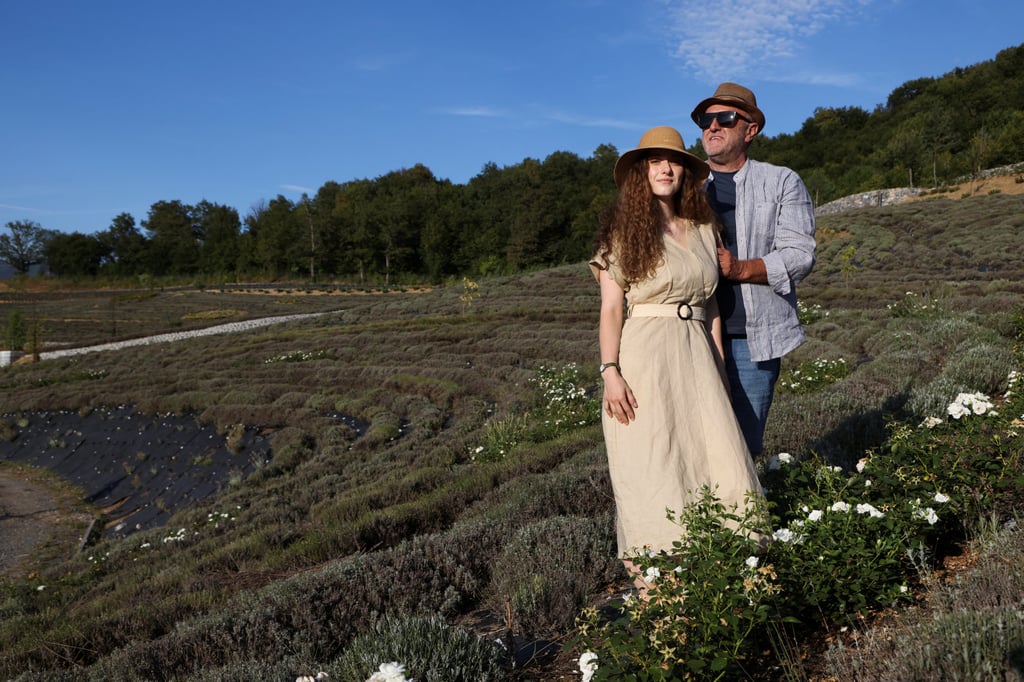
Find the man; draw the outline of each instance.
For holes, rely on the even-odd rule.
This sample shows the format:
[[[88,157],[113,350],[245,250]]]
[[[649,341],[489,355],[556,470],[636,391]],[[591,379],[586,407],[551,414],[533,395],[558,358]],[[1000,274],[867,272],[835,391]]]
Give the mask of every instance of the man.
[[[726,367],[732,392],[733,407],[752,455],[762,454],[765,424],[781,366],[781,357],[803,343],[805,336],[797,316],[796,285],[808,275],[815,263],[815,222],[812,201],[800,177],[790,169],[749,159],[747,150],[757,134],[765,128],[765,115],[758,107],[754,93],[741,85],[727,82],[719,85],[713,96],[700,102],[690,115],[702,131],[702,141],[712,173],[705,187],[712,206],[723,225],[723,245],[718,248],[719,267],[722,278],[717,293],[723,324]]]

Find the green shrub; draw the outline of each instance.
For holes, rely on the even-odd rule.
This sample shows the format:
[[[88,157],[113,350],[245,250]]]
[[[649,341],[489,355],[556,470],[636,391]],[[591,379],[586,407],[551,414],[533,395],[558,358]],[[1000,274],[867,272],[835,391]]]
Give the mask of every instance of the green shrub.
[[[27,341],[27,328],[22,314],[19,308],[15,308],[8,314],[4,340],[5,348],[12,351],[16,351],[24,349]]]
[[[594,518],[572,517],[550,517],[520,528],[511,539],[500,556],[495,561],[491,586],[493,610],[505,613],[509,629],[517,635],[533,639],[542,634],[551,635],[568,630],[590,595],[622,575],[622,564],[615,557],[615,545],[612,533],[613,519],[608,515]]]
[[[914,518],[912,509],[900,497],[886,505],[865,494],[869,488],[860,477],[848,477],[840,471],[817,460],[808,460],[784,465],[764,477],[769,497],[774,503],[774,539],[767,556],[776,567],[781,587],[774,604],[781,614],[812,624],[818,617],[830,621],[890,604],[902,594],[909,595],[904,561],[908,550],[919,545],[920,526],[926,522]]]
[[[940,317],[944,312],[938,299],[924,295],[920,295],[912,291],[906,291],[904,298],[886,306],[893,318],[933,318]]]
[[[705,486],[674,520],[686,531],[669,552],[645,553],[632,558],[648,586],[646,599],[628,595],[617,618],[609,620],[596,608],[586,608],[578,622],[579,639],[574,643],[579,650],[598,654],[594,680],[704,680],[739,679],[742,675],[742,662],[750,653],[751,636],[772,617],[767,603],[778,588],[774,567],[759,557],[765,520],[761,505],[751,504],[744,510],[728,509],[717,499],[713,490]]]
[[[900,616],[899,626],[858,633],[856,646],[847,646],[841,639],[830,645],[827,655],[829,672],[837,679],[855,682],[881,680],[1018,680],[1024,665],[1024,617],[1019,609],[1008,605],[1019,604],[1024,597],[1024,533],[1018,523],[998,527],[991,535],[986,533],[972,540],[970,552],[975,564],[953,581],[930,583],[929,606],[912,609]]]
[[[856,682],[873,682],[877,680],[956,680],[979,682],[995,680],[1020,680],[1024,657],[1024,613],[1017,608],[1007,606],[998,609],[982,611],[964,610],[953,613],[941,613],[914,626],[889,635],[896,645],[889,651],[876,650],[876,657],[869,659],[859,656],[848,658],[836,650],[830,652],[833,668],[842,672],[840,679]]]
[[[553,438],[568,430],[601,422],[601,403],[600,392],[588,388],[577,363],[568,363],[563,365],[554,366],[540,365],[530,381],[536,391],[534,410],[531,415],[533,428],[531,439],[540,441]]]
[[[494,418],[486,423],[480,444],[473,448],[470,454],[471,460],[483,462],[491,462],[503,460],[526,436],[530,423],[526,415],[513,413],[499,418]]]
[[[510,656],[500,644],[484,640],[472,634],[446,623],[442,618],[432,615],[385,618],[375,623],[371,629],[355,639],[342,655],[327,667],[327,672],[341,680],[366,680],[383,665],[393,663],[404,666],[405,676],[418,682],[485,682],[506,680],[511,664]]]
[[[825,359],[819,358],[801,363],[797,368],[784,370],[779,378],[777,387],[780,392],[802,393],[813,391],[821,387],[832,384],[846,377],[849,373],[850,369],[845,359]]]

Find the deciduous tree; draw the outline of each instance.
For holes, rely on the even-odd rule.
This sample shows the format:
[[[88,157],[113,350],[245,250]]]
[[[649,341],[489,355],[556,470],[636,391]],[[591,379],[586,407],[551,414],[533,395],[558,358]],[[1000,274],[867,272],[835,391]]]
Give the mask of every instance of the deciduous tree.
[[[63,277],[81,277],[97,275],[104,259],[109,253],[107,248],[96,236],[76,232],[68,234],[58,233],[48,240],[44,248],[45,258],[50,271],[54,274]]]
[[[33,266],[41,264],[44,260],[44,248],[47,241],[55,235],[55,231],[45,229],[35,221],[14,221],[6,223],[6,228],[10,231],[11,235],[0,235],[0,259],[7,263],[19,273],[26,275]]]

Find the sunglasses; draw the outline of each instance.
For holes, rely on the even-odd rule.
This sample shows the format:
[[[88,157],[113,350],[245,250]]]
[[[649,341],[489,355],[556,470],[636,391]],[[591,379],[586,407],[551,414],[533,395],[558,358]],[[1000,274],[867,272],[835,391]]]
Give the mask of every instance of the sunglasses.
[[[698,116],[696,121],[701,130],[706,130],[711,126],[712,122],[717,120],[719,126],[725,128],[732,128],[737,124],[738,118],[750,123],[754,121],[734,110],[729,110],[712,113],[703,113]]]

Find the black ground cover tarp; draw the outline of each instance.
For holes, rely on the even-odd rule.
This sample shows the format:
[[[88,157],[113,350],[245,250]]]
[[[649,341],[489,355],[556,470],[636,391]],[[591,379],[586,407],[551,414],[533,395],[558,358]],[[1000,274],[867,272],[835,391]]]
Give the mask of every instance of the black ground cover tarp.
[[[233,480],[242,479],[270,458],[268,440],[253,430],[247,430],[236,453],[228,448],[225,435],[218,435],[213,424],[200,424],[194,415],[149,416],[136,414],[129,406],[111,410],[95,410],[86,415],[61,411],[40,412],[0,415],[13,431],[14,438],[0,440],[0,461],[13,461],[47,469],[82,490],[85,500],[97,508],[105,522],[105,535],[123,536],[139,530],[163,525],[173,513],[187,507],[227,486]]]

